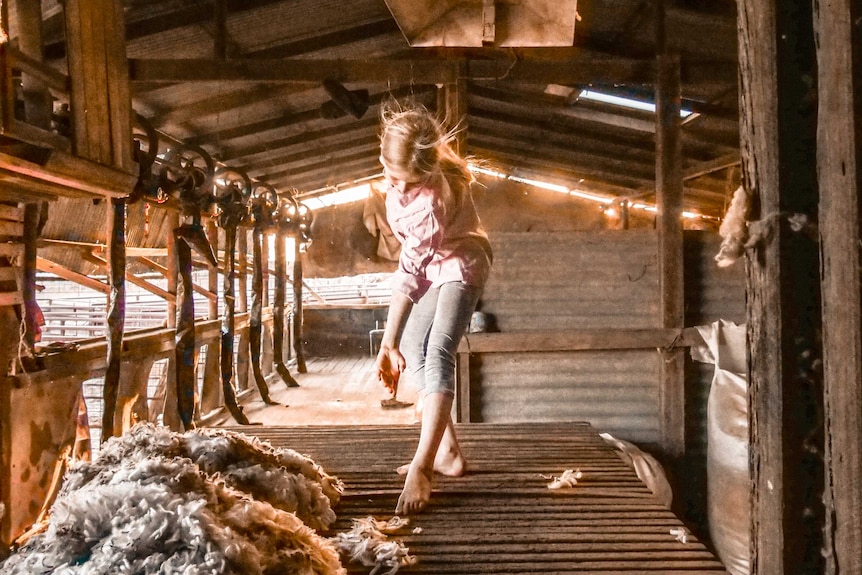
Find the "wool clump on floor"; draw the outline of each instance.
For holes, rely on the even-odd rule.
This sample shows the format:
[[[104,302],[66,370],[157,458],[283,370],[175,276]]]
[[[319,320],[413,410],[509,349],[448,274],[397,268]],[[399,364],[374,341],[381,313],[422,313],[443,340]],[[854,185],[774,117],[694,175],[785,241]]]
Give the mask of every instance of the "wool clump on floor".
[[[338,479],[329,475],[311,459],[288,449],[278,449],[239,433],[206,429],[177,434],[163,428],[141,423],[123,437],[110,439],[94,461],[73,463],[45,524],[0,566],[0,575],[152,574],[213,575],[288,573],[315,574],[345,574],[334,543],[318,535],[315,529],[326,529],[335,522],[333,507],[344,488]]]

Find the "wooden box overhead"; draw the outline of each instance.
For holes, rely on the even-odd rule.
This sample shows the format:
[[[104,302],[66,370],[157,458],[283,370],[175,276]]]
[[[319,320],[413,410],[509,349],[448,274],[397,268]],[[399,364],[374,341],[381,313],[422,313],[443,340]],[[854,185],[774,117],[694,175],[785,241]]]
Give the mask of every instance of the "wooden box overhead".
[[[387,5],[411,47],[445,46],[450,47],[478,47],[491,45],[501,47],[544,47],[573,45],[577,0],[532,0],[528,2],[508,0],[420,0],[386,0]]]

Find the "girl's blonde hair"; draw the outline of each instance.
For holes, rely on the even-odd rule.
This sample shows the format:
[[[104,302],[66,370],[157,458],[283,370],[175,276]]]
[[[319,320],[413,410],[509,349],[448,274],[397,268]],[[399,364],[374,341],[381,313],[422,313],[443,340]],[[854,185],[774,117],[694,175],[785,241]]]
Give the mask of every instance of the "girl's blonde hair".
[[[444,188],[439,188],[443,205],[447,217],[459,209],[473,179],[466,160],[458,155],[452,148],[450,143],[454,137],[454,133],[446,133],[435,116],[423,106],[415,105],[406,108],[396,103],[389,103],[381,107],[381,156],[386,165],[398,174],[403,174],[414,182],[435,177],[438,173],[446,179],[449,185],[449,193],[443,193]]]

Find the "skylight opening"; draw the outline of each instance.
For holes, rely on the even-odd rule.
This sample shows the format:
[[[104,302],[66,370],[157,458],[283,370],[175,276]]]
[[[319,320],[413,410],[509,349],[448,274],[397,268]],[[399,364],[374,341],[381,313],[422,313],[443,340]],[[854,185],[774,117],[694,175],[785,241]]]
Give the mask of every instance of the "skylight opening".
[[[577,99],[582,99],[600,102],[623,107],[655,113],[656,107],[654,103],[645,102],[629,98],[608,94],[587,89],[583,89]],[[681,118],[687,118],[693,114],[692,110],[681,109],[680,114]]]

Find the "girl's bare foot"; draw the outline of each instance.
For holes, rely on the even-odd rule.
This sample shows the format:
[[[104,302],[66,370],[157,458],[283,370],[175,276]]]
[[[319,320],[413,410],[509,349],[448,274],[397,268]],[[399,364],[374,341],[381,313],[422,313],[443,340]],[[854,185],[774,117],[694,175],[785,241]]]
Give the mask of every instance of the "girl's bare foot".
[[[463,476],[467,469],[467,462],[460,451],[445,449],[441,446],[435,457],[433,468],[434,471],[442,475],[452,477],[459,477]],[[398,475],[408,475],[410,468],[410,464],[406,464],[397,468]]]
[[[396,514],[408,515],[417,513],[423,510],[427,504],[430,498],[432,490],[432,479],[430,474],[416,468],[409,468],[403,489],[398,501],[395,511]]]

